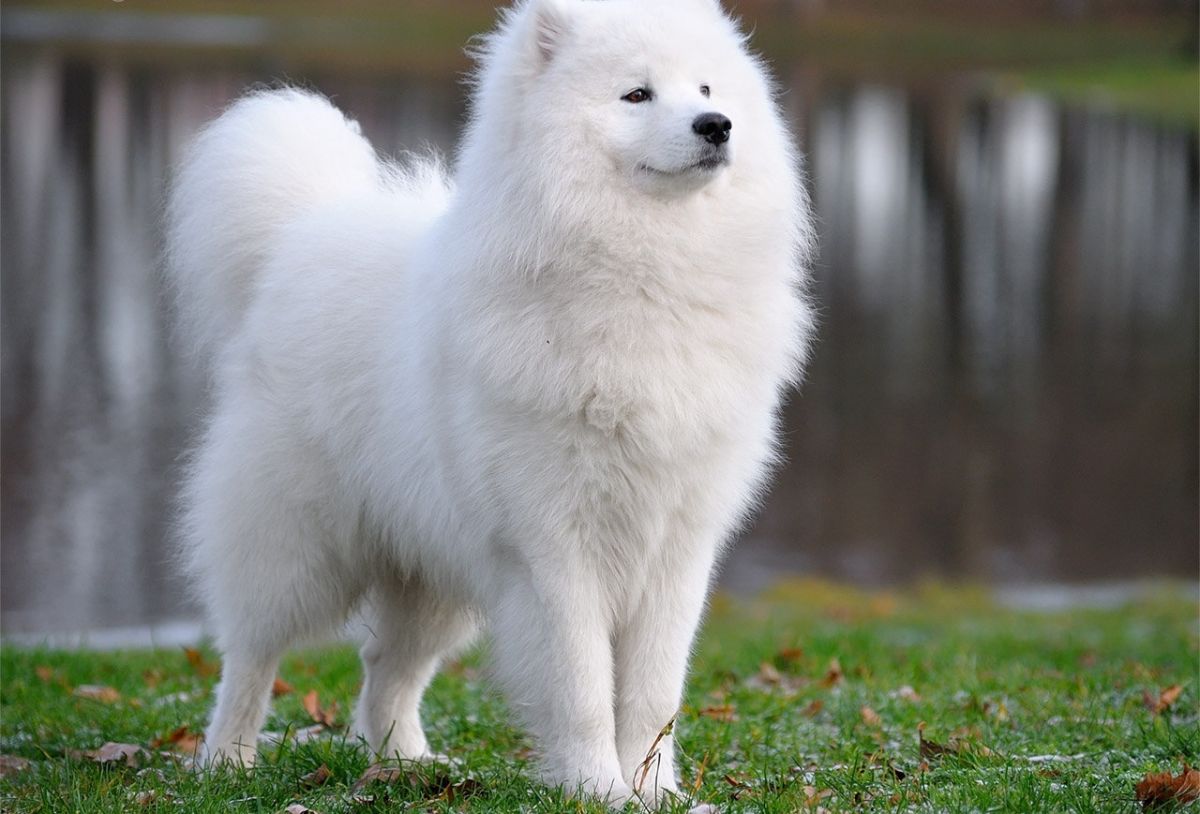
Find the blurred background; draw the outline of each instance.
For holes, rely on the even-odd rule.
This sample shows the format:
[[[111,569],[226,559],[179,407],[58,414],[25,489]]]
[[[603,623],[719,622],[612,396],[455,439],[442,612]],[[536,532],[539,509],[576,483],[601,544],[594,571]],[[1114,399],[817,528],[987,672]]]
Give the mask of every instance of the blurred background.
[[[721,574],[726,589],[745,593],[795,573],[877,586],[932,579],[1068,594],[1080,586],[1120,586],[1147,577],[1195,581],[1200,570],[1198,531],[1198,75],[1197,0],[740,0],[736,8],[781,80],[783,104],[805,153],[821,238],[813,285],[823,324],[807,382],[786,408],[786,468]],[[181,458],[206,402],[197,374],[173,351],[158,267],[160,219],[168,170],[194,131],[249,85],[285,79],[331,94],[384,153],[429,147],[451,154],[465,114],[463,44],[494,24],[492,2],[148,0],[13,0],[0,10],[0,239],[3,425],[0,464],[0,629],[10,635],[164,624],[197,616],[170,560],[170,511]]]

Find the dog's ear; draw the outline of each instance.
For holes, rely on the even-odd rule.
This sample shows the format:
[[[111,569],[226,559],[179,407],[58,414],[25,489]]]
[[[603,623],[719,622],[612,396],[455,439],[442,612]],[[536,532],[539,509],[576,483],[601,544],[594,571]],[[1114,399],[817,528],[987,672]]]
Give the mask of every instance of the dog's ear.
[[[527,10],[527,33],[533,58],[538,61],[539,66],[544,66],[551,61],[569,34],[572,26],[573,8],[580,0],[530,0]]]

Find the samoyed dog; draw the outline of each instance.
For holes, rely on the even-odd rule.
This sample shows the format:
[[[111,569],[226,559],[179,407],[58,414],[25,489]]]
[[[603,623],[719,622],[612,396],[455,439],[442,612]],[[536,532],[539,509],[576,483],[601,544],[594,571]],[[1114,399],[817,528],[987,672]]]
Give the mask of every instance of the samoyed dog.
[[[796,154],[765,70],[716,0],[525,0],[480,45],[471,116],[449,178],[435,159],[383,163],[355,124],[319,95],[289,88],[246,95],[200,133],[178,171],[168,209],[168,261],[186,338],[208,361],[215,404],[186,479],[182,525],[187,564],[202,594],[225,663],[205,744],[207,760],[252,763],[280,654],[297,641],[337,627],[356,608],[366,614],[365,677],[352,731],[380,756],[431,758],[419,715],[422,693],[443,660],[488,628],[495,679],[538,744],[540,778],[578,793],[656,802],[678,785],[671,736],[659,737],[680,705],[690,649],[721,548],[761,494],[776,448],[778,406],[802,367],[812,319],[802,291],[812,232]]]

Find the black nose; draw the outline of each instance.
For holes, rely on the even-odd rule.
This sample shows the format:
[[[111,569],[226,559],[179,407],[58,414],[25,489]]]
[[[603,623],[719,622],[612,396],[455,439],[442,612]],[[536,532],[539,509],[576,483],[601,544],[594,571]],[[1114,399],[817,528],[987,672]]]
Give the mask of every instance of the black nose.
[[[720,113],[710,112],[697,116],[692,125],[693,131],[711,144],[718,145],[729,140],[732,123],[730,119]]]

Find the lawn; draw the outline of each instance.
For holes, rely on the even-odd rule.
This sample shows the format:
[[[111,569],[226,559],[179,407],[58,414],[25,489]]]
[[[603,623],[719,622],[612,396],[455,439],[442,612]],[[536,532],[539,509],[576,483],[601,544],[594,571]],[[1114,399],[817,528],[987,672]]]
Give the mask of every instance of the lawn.
[[[731,3],[754,34],[751,42],[781,66],[797,63],[831,78],[906,84],[944,81],[947,76],[991,76],[1007,87],[1027,88],[1073,102],[1094,102],[1196,129],[1200,122],[1200,73],[1192,31],[1196,23],[1185,11],[1136,16],[1098,15],[1077,20],[1001,13],[946,15],[901,4],[880,4],[871,13],[833,10],[808,18],[782,13],[786,3]],[[15,15],[25,11],[84,14],[109,23],[124,14],[190,23],[184,15],[221,15],[257,18],[269,24],[269,41],[247,48],[235,43],[193,51],[173,43],[138,42],[121,46],[68,39],[61,43],[71,53],[107,56],[116,50],[159,67],[206,54],[223,61],[266,60],[272,69],[299,72],[316,67],[384,74],[394,72],[446,77],[469,67],[462,46],[495,24],[495,4],[484,2],[416,3],[352,0],[333,6],[323,0],[248,3],[244,0],[46,0],[16,0],[5,7]]]
[[[747,602],[717,597],[697,651],[685,705],[676,720],[685,785],[723,812],[891,811],[1128,812],[1140,810],[1138,785],[1149,772],[1180,773],[1200,760],[1197,610],[1194,595],[1164,589],[1150,599],[1116,609],[1042,613],[1003,609],[980,591],[928,587],[904,593],[866,593],[818,583],[794,583]],[[318,813],[395,811],[603,811],[593,802],[570,800],[525,779],[533,745],[511,726],[502,701],[486,688],[486,653],[475,653],[449,666],[427,695],[425,717],[432,746],[457,760],[452,767],[401,767],[378,780],[358,783],[369,762],[342,734],[360,676],[353,648],[339,645],[290,654],[285,660],[268,730],[310,736],[263,747],[259,768],[250,773],[193,774],[178,755],[203,726],[218,668],[212,651],[69,652],[3,647],[0,680],[0,807],[6,812],[110,811],[269,812],[309,809]],[[131,757],[95,753],[107,741],[141,746]]]

